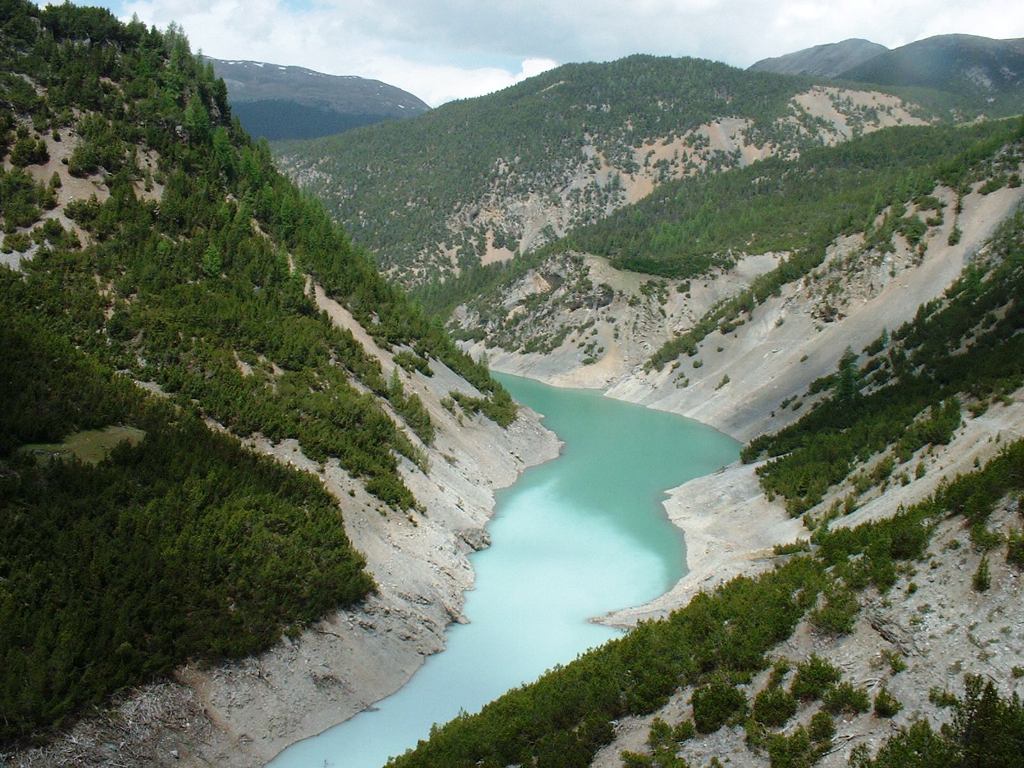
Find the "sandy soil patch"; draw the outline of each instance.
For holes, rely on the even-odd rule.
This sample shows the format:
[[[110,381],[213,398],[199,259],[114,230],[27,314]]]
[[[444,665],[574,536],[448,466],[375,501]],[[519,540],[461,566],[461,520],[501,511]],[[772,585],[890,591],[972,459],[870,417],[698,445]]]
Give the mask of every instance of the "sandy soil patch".
[[[823,137],[829,145],[841,140],[850,138],[858,132],[868,133],[887,127],[899,125],[925,125],[929,122],[915,116],[904,102],[898,97],[883,93],[840,88],[829,86],[814,86],[809,90],[794,97],[790,102],[810,117],[823,119],[831,125],[834,132]]]
[[[510,260],[516,256],[516,252],[504,247],[497,247],[494,243],[494,233],[488,229],[485,254],[481,257],[481,264],[486,265],[505,262]]]

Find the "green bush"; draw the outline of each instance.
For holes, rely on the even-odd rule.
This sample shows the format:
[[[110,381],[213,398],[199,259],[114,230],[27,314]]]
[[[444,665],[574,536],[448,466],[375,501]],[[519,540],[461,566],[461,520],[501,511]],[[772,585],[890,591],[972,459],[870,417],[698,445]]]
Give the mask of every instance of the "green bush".
[[[48,152],[45,143],[41,140],[34,140],[26,136],[17,140],[11,152],[10,161],[16,167],[23,167],[28,165],[41,164],[46,163],[49,158]]]
[[[859,602],[855,594],[845,585],[839,584],[834,586],[827,592],[825,605],[811,613],[810,620],[813,625],[820,630],[836,635],[847,634],[853,630],[855,620],[860,608]]]
[[[828,712],[823,711],[819,711],[812,716],[809,725],[809,734],[812,740],[816,743],[825,744],[830,743],[835,734],[836,730],[833,718]]]
[[[785,676],[792,668],[790,661],[784,657],[780,657],[773,662],[772,669],[767,685],[768,689],[780,686]]]
[[[28,250],[31,246],[31,239],[28,233],[22,232],[11,234],[4,236],[2,249],[4,253],[18,252],[22,253]]]
[[[781,688],[768,688],[758,693],[754,700],[752,715],[754,720],[766,726],[773,727],[781,727],[797,712],[797,701],[792,695]]]
[[[1007,563],[1020,569],[1024,570],[1024,533],[1019,529],[1014,529],[1009,533],[1007,543],[1007,552],[1006,557]]]
[[[829,687],[822,697],[825,709],[833,714],[844,712],[855,714],[869,711],[871,704],[867,691],[862,688],[858,688],[847,682],[840,682]]]
[[[941,689],[936,686],[929,689],[929,702],[936,706],[943,709],[952,707],[956,705],[958,700],[955,694],[947,689]]]
[[[695,727],[699,733],[706,734],[715,732],[731,719],[744,713],[747,707],[747,700],[743,693],[722,676],[717,676],[712,682],[695,690],[691,699]]]
[[[891,674],[895,675],[907,669],[907,665],[900,652],[893,650],[885,650],[881,653],[883,658],[889,666]]]
[[[975,591],[980,592],[984,592],[989,590],[991,585],[991,578],[989,562],[987,555],[983,555],[980,561],[977,569],[972,577],[972,586]]]
[[[874,712],[878,717],[887,718],[894,717],[902,708],[902,704],[884,687],[879,689],[874,700]]]
[[[788,736],[777,734],[768,737],[767,746],[771,768],[810,768],[817,760],[820,754],[819,748],[814,744],[807,730],[803,726],[799,726]]]
[[[808,660],[797,665],[796,672],[790,688],[791,694],[798,699],[806,701],[821,698],[828,688],[842,679],[840,670],[813,653]]]

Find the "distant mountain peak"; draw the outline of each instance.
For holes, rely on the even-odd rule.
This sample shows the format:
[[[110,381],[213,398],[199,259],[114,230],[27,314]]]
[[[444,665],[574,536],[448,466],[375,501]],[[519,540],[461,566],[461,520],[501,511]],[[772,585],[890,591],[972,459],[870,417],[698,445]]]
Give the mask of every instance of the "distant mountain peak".
[[[429,106],[415,95],[381,81],[350,75],[332,75],[298,66],[246,60],[222,60],[207,58],[227,86],[233,110],[250,133],[270,139],[314,138],[343,132],[349,129],[388,120],[412,117],[429,110]]]
[[[950,34],[930,37],[889,51],[840,73],[838,77],[887,85],[927,87],[957,93],[977,95],[978,90],[992,94],[1019,94],[1024,86],[1024,39],[1009,39],[1003,40],[963,34]]]
[[[749,70],[792,75],[800,75],[857,81],[890,87],[922,87],[954,94],[975,104],[998,104],[1000,114],[1012,113],[1024,103],[1024,39],[995,39],[966,34],[945,34],[927,38],[891,50],[870,41],[854,38],[836,43],[821,45],[755,63]]]
[[[819,45],[777,57],[762,59],[748,68],[753,71],[771,72],[778,74],[801,75],[833,78],[842,72],[872,59],[889,50],[884,46],[862,38],[850,38],[839,42]]]

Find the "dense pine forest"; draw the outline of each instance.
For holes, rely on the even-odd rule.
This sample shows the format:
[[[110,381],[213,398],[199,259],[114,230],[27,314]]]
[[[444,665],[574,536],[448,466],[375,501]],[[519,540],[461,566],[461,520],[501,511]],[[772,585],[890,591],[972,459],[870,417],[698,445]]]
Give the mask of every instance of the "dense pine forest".
[[[286,632],[363,597],[374,585],[346,540],[335,503],[314,479],[242,450],[237,440],[211,432],[197,417],[146,396],[139,388],[80,351],[36,317],[20,315],[6,300],[0,387],[5,404],[0,429],[3,438],[0,579],[0,744],[24,738],[47,726],[65,723],[85,705],[102,703],[111,692],[170,671],[184,660],[237,657],[265,649]],[[122,443],[101,463],[46,458],[45,453],[17,449],[21,445],[56,441],[75,431],[111,425],[129,424],[146,432],[138,446]]]
[[[750,76],[739,70],[708,61],[634,56],[610,65],[571,63],[485,98],[452,103],[410,122],[298,144],[283,144],[276,148],[283,155],[325,160],[337,174],[309,186],[333,206],[341,221],[352,221],[352,234],[380,253],[385,265],[411,259],[429,236],[440,242],[453,237],[446,229],[443,215],[459,202],[482,195],[503,172],[494,166],[497,157],[514,164],[503,183],[518,189],[553,187],[561,172],[577,160],[585,144],[594,143],[612,158],[642,138],[662,135],[666,131],[681,133],[719,115],[726,98],[735,113],[762,116],[766,122],[785,114],[785,103],[805,82],[772,75]],[[389,215],[396,202],[412,192],[414,196],[401,218]],[[358,179],[346,179],[343,168],[360,167]],[[358,198],[346,189],[358,182]],[[506,157],[512,147],[517,158]]]
[[[320,464],[334,458],[387,508],[410,509],[418,503],[399,475],[399,462],[422,467],[435,430],[423,403],[318,310],[306,289],[306,276],[347,307],[380,344],[406,365],[430,372],[429,359],[441,360],[481,390],[474,407],[506,425],[516,412],[508,395],[396,290],[388,286],[321,209],[275,171],[266,145],[253,143],[232,116],[224,87],[175,27],[162,34],[137,22],[122,25],[107,10],[61,5],[40,10],[23,0],[5,0],[0,6],[0,147],[8,162],[0,172],[0,226],[4,231],[0,299],[5,319],[0,364],[0,528],[0,744],[28,739],[120,689],[168,672],[183,661],[249,655],[331,609],[358,601],[374,586],[347,542],[337,507],[316,480],[243,451],[238,437],[296,438],[307,456]],[[105,428],[145,437],[101,449],[99,460],[77,458],[66,447]]]

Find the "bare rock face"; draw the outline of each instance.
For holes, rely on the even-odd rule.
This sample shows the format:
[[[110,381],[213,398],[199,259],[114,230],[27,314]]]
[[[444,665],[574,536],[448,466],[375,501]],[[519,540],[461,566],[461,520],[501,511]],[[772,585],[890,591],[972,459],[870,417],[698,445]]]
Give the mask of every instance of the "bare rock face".
[[[474,551],[479,551],[490,546],[491,541],[490,536],[486,530],[481,528],[476,528],[472,529],[466,529],[458,533],[463,542]]]

